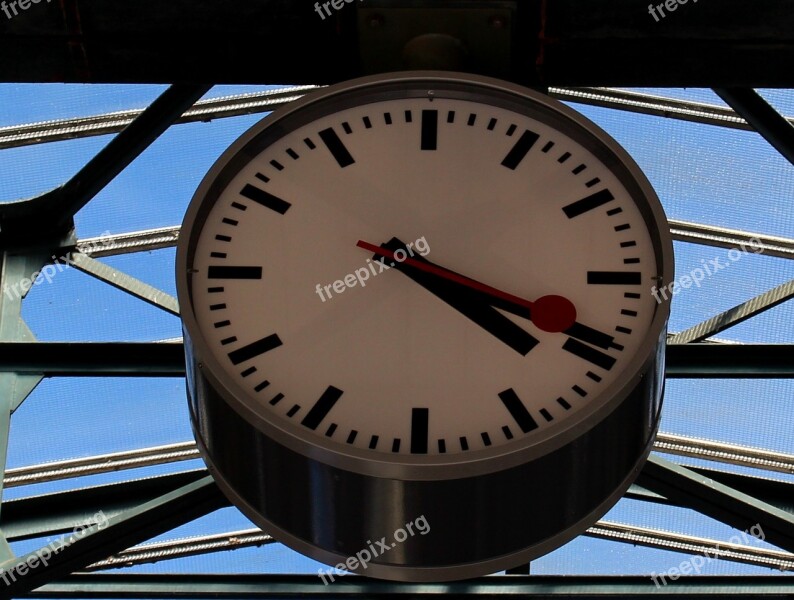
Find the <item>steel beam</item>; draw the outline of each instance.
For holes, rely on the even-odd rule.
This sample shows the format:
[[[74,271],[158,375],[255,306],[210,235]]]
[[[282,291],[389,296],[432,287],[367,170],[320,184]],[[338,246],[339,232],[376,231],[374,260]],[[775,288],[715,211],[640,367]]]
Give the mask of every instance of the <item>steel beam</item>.
[[[14,541],[57,535],[71,531],[100,510],[109,518],[131,510],[142,504],[207,476],[207,469],[196,469],[172,474],[75,489],[5,501],[2,506],[2,522],[3,530],[9,540]]]
[[[492,600],[503,598],[526,598],[549,599],[566,597],[584,600],[611,598],[635,599],[646,594],[661,598],[683,598],[700,597],[718,600],[778,598],[794,596],[794,578],[779,575],[766,577],[726,576],[683,577],[660,590],[649,576],[494,576],[466,581],[430,584],[399,583],[376,580],[350,575],[326,585],[315,575],[218,575],[196,574],[165,575],[91,574],[74,575],[50,584],[24,596],[31,598],[119,598],[264,599],[302,598],[307,599],[336,598],[348,600],[355,597],[384,598],[436,599],[446,597]]]
[[[651,455],[637,480],[638,485],[663,496],[680,505],[688,507],[744,531],[758,525],[763,529],[766,541],[790,552],[794,552],[794,515],[786,512],[702,475],[692,470],[668,461],[656,455]]]
[[[121,131],[142,113],[145,109],[131,109],[81,117],[50,120],[25,124],[0,127],[0,149],[10,148],[117,133]],[[267,112],[301,97],[309,91],[314,90],[317,86],[306,85],[285,87],[279,89],[200,100],[174,120],[174,124],[198,122],[208,122],[217,119]]]
[[[179,306],[176,298],[117,269],[103,263],[80,252],[73,252],[69,263],[80,271],[167,312],[175,316],[179,316]]]
[[[496,44],[486,44],[484,52],[471,52],[468,58],[474,70],[491,75],[506,73],[509,79],[559,86],[717,86],[791,87],[794,73],[784,66],[794,64],[794,15],[786,1],[754,0],[750,11],[745,0],[691,3],[659,20],[650,15],[646,4],[630,0],[539,0],[503,1],[398,0],[347,4],[327,17],[316,13],[312,4],[267,0],[236,6],[232,11],[220,0],[197,3],[186,0],[172,0],[166,12],[158,0],[141,0],[119,5],[100,2],[79,2],[58,11],[54,5],[36,6],[36,12],[4,21],[4,34],[0,39],[0,81],[52,82],[57,81],[139,83],[207,80],[216,83],[330,83],[361,75],[373,59],[405,69],[412,66],[403,55],[404,40],[389,46],[386,41],[400,32],[398,10],[413,9],[415,35],[438,33],[421,11],[448,9],[456,15],[472,13],[456,37],[468,48],[479,48],[478,42],[492,38],[503,43],[509,51],[494,64],[483,55]],[[515,7],[513,18],[491,21],[471,7],[498,10]],[[358,13],[383,6],[381,19],[358,19]],[[262,68],[262,57],[279,57]]]
[[[764,99],[755,90],[748,88],[715,88],[714,91],[741,116],[777,150],[791,163],[794,164],[794,126],[781,115]]]
[[[52,342],[31,343],[23,342],[0,342],[0,372],[37,373],[47,376],[99,376],[182,377],[185,373],[183,345],[177,342],[160,343]],[[794,378],[794,344],[770,345],[706,344],[681,344],[668,346],[666,376],[670,378]]]
[[[0,241],[7,244],[22,241],[28,242],[34,237],[44,240],[54,235],[66,234],[71,228],[73,216],[169,127],[175,120],[208,90],[210,85],[172,85],[69,180],[59,187],[36,198],[0,205]]]
[[[47,561],[43,560],[44,548],[2,563],[0,577],[5,585],[0,591],[3,597],[17,597],[34,589],[139,543],[211,512],[226,505],[226,501],[210,476],[184,486],[121,514],[109,518],[104,525],[93,525],[82,535],[73,534],[61,543],[50,543]]]

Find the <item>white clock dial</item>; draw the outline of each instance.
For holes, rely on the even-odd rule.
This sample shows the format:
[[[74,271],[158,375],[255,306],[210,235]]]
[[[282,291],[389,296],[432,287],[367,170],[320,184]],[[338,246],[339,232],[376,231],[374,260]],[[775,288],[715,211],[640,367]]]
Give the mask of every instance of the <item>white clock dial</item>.
[[[429,88],[408,98],[382,97],[322,111],[283,134],[273,131],[248,145],[246,159],[230,163],[208,194],[191,253],[191,307],[209,352],[246,405],[289,436],[335,452],[399,461],[411,456],[438,463],[464,461],[541,442],[568,429],[609,398],[619,380],[638,368],[633,359],[647,339],[658,306],[649,292],[661,271],[646,210],[588,141],[565,134],[542,113]],[[533,305],[528,316],[510,296],[533,302],[545,296],[561,296],[575,307],[576,323],[562,331],[545,331],[529,318],[553,317],[564,308],[565,300],[550,301],[550,308]],[[389,253],[375,254],[369,245],[386,247],[409,259],[398,264]]]

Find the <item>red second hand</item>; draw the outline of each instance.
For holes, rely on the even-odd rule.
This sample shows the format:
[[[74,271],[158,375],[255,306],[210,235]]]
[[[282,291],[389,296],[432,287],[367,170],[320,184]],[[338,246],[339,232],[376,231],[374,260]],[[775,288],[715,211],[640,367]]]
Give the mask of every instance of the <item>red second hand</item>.
[[[532,322],[541,330],[555,333],[563,331],[573,325],[576,319],[576,310],[573,304],[567,298],[557,295],[549,295],[539,298],[534,302],[519,297],[453,272],[434,264],[421,261],[408,257],[401,260],[397,258],[394,251],[360,240],[355,244],[361,248],[429,273],[512,303],[529,309]]]

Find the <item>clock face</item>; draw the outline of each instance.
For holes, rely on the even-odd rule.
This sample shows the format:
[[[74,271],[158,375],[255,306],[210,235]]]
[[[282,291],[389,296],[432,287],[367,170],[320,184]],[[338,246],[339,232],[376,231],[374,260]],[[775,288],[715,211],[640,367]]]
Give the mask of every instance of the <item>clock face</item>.
[[[422,465],[487,462],[568,435],[608,405],[635,377],[661,330],[651,289],[664,276],[656,222],[658,203],[643,177],[624,166],[626,159],[551,100],[524,99],[484,86],[479,91],[454,83],[411,81],[304,100],[299,108],[265,119],[228,151],[198,191],[191,214],[183,277],[189,277],[190,337],[204,348],[201,358],[229,396],[294,449],[347,460]]]

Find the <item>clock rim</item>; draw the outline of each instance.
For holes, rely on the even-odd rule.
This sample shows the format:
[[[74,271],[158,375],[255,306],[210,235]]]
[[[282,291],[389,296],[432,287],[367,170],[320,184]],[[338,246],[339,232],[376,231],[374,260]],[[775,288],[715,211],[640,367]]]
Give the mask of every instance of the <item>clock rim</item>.
[[[444,93],[460,93],[465,100],[482,103],[487,96],[491,103],[541,121],[564,134],[589,151],[619,179],[640,211],[651,238],[661,280],[657,284],[660,288],[674,279],[672,237],[658,196],[638,165],[616,141],[599,127],[572,109],[531,89],[498,79],[464,73],[436,71],[405,71],[358,78],[320,89],[275,111],[253,125],[222,153],[202,180],[190,202],[177,246],[176,275],[188,368],[197,367],[231,408],[262,433],[300,454],[327,464],[364,474],[402,479],[456,478],[499,471],[543,456],[579,437],[601,421],[621,403],[658,362],[662,365],[670,303],[658,304],[644,340],[615,380],[557,427],[492,448],[440,455],[394,454],[356,448],[303,432],[298,425],[280,418],[268,419],[267,410],[256,410],[261,405],[233,377],[227,374],[202,333],[193,310],[192,284],[189,276],[197,240],[206,222],[206,217],[230,179],[263,148],[250,155],[251,146],[266,141],[265,147],[297,128],[338,110],[363,104],[361,95],[373,101],[384,100],[383,93],[394,93],[396,99],[427,97],[426,87],[444,86]],[[405,92],[406,85],[411,86],[412,95]],[[496,101],[515,104],[516,109]],[[518,110],[521,102],[529,105]]]

